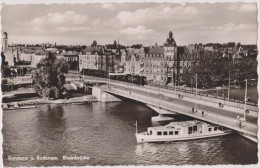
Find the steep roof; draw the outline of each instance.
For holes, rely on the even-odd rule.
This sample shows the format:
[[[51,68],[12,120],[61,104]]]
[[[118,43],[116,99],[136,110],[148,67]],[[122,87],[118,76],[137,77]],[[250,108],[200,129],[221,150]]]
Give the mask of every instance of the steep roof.
[[[150,47],[148,50],[147,54],[164,54],[164,47],[160,46],[153,46],[155,47]]]

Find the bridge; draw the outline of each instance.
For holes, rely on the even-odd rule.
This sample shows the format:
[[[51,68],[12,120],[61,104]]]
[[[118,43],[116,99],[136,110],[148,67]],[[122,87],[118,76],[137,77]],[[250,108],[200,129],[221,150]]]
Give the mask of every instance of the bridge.
[[[258,142],[257,137],[258,125],[257,127],[258,112],[258,108],[255,106],[246,105],[250,112],[246,116],[246,120],[241,119],[242,127],[236,126],[238,114],[242,118],[244,114],[243,104],[239,103],[237,105],[231,104],[229,106],[227,100],[222,108],[219,105],[219,99],[207,97],[199,96],[196,98],[194,94],[187,93],[173,90],[144,86],[133,85],[116,81],[112,81],[102,80],[102,85],[93,87],[92,94],[97,97],[101,101],[120,101],[120,97],[131,99],[145,104],[159,113],[166,114],[172,114],[176,113],[188,116],[205,121],[226,127],[236,131],[243,136],[255,142]]]

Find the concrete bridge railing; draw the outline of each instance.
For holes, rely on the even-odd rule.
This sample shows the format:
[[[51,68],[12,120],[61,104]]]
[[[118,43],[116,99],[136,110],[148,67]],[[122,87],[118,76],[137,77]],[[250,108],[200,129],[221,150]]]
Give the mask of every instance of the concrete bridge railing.
[[[228,128],[235,130],[239,132],[245,133],[256,137],[258,128],[256,124],[245,121],[242,121],[242,126],[241,128],[237,126],[236,125],[237,119],[235,118],[230,117],[222,115],[208,111],[201,109],[197,109],[197,112],[192,112],[192,108],[184,105],[170,102],[168,102],[164,100],[159,101],[159,100],[146,96],[139,95],[134,93],[130,93],[127,91],[105,86],[101,88],[107,92],[125,97],[139,101],[149,105],[155,106],[159,108],[163,108],[164,110],[176,112],[189,116],[203,120],[210,122],[227,127]],[[202,110],[204,113],[204,115],[202,115]]]
[[[244,103],[240,103],[242,102],[237,100],[233,101],[228,101],[226,96],[225,99],[222,97],[217,97],[213,95],[204,94],[198,93],[197,98],[199,100],[201,100],[218,104],[220,102],[227,106],[239,108],[243,109],[244,107]],[[188,92],[176,90],[177,91],[170,89],[160,88],[162,92],[163,91],[164,91],[175,94],[181,94],[185,96],[186,97],[193,98],[193,100],[196,96],[195,95],[195,90],[193,90],[193,94],[192,94]],[[247,104],[247,109],[254,111],[258,111],[259,110],[257,106],[252,106],[254,105]],[[156,88],[149,86],[145,86],[145,87],[153,90]]]

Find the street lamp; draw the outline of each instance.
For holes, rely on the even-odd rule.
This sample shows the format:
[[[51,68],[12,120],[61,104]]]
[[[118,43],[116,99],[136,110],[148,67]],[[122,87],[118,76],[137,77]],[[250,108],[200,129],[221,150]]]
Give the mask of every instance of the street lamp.
[[[229,80],[228,93],[228,105],[230,105],[229,99],[230,97],[229,98],[230,94],[230,70],[229,72]]]
[[[195,95],[196,99],[195,109],[197,109],[197,72],[196,74],[196,97]]]
[[[246,120],[246,109],[247,95],[247,79],[245,80],[246,82],[245,95],[245,99],[244,112],[244,120]]]

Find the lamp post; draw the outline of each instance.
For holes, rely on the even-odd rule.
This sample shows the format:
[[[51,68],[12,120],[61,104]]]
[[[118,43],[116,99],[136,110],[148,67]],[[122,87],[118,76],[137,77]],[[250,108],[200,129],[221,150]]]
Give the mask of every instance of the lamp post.
[[[229,99],[230,97],[229,98],[230,94],[230,70],[229,72],[229,80],[228,93],[228,105],[230,105]]]
[[[176,75],[174,76],[175,78],[175,83],[174,81],[175,90],[175,94],[177,94],[176,85]]]
[[[191,94],[193,94],[193,88],[192,77],[191,80]]]
[[[225,88],[223,83],[223,105],[225,105]]]
[[[196,75],[196,96],[195,94],[196,100],[195,109],[197,109],[197,72]]]
[[[244,112],[244,120],[246,120],[246,109],[247,95],[247,79],[245,80],[246,82],[245,95],[245,99]]]

